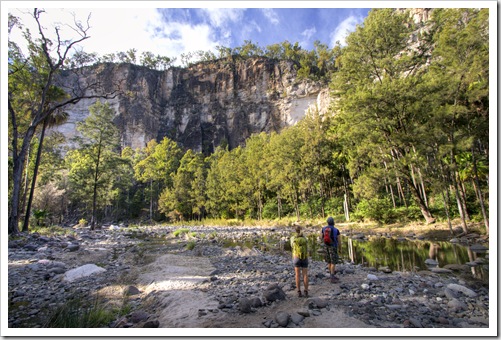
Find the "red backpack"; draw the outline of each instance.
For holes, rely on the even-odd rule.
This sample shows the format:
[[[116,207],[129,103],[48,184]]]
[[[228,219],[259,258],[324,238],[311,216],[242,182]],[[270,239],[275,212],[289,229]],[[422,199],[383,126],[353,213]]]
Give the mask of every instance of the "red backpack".
[[[324,243],[328,245],[332,245],[333,243],[333,241],[331,237],[331,232],[332,228],[330,227],[326,227],[324,230],[323,235]]]

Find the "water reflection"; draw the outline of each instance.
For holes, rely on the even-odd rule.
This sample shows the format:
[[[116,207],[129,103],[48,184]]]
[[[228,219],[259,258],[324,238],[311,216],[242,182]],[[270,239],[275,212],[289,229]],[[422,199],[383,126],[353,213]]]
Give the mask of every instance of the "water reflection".
[[[466,267],[474,278],[488,281],[488,251],[473,250],[469,247],[443,241],[431,241],[402,239],[379,237],[372,237],[367,240],[342,237],[342,252],[340,256],[342,260],[350,261],[355,264],[360,264],[381,270],[385,267],[392,271],[411,271],[411,272],[433,268],[451,268],[464,271]],[[256,236],[243,239],[227,239],[223,241],[224,246],[229,247],[239,246],[245,248],[255,248],[265,252],[276,252],[291,251],[290,242],[274,235],[265,234],[260,236]],[[317,234],[308,234],[309,254],[313,260],[323,261],[323,251]]]
[[[397,271],[415,271],[428,269],[434,267],[442,268],[447,265],[463,265],[468,264],[471,268],[471,272],[474,277],[480,279],[487,279],[487,271],[483,264],[488,264],[485,254],[472,251],[471,248],[448,242],[435,242],[416,240],[404,240],[380,237],[375,237],[368,240],[358,240],[345,237],[343,240],[343,252],[340,257],[356,264],[360,264],[377,268],[387,267],[392,270]],[[321,250],[319,254],[319,247],[312,244],[312,248],[315,248],[317,255],[313,257],[321,260]]]

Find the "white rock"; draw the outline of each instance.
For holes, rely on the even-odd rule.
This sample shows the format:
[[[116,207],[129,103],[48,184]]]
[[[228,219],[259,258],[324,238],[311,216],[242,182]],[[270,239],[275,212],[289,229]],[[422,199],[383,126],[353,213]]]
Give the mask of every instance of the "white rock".
[[[476,297],[477,295],[477,293],[470,289],[466,287],[456,284],[448,284],[447,287],[448,288],[454,291],[461,292],[469,297]]]
[[[372,274],[368,274],[367,277],[367,279],[374,281],[379,279],[378,278],[377,276]]]
[[[64,274],[63,281],[66,281],[71,282],[79,278],[89,276],[98,273],[105,272],[106,270],[105,269],[94,264],[87,264],[80,267],[75,268],[68,271]]]
[[[365,290],[368,290],[369,289],[369,285],[364,283],[364,284],[361,285],[361,288]]]

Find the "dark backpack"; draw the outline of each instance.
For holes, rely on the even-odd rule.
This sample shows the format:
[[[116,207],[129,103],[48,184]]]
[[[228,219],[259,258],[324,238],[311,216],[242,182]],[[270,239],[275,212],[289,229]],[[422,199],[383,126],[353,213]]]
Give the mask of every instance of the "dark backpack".
[[[332,228],[329,226],[324,229],[323,236],[324,244],[328,245],[332,245],[333,243],[333,241],[331,235]]]

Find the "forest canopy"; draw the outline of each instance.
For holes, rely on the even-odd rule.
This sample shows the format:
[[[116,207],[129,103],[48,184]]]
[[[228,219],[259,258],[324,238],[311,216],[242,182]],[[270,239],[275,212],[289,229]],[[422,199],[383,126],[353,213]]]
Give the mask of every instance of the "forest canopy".
[[[297,43],[284,42],[262,47],[250,40],[236,48],[218,47],[217,52],[198,52],[181,56],[182,64],[259,56],[273,59],[294,61],[298,77],[322,81],[330,87],[335,104],[326,115],[311,110],[301,122],[278,133],[252,135],[243,145],[230,150],[222,144],[211,156],[183,149],[171,139],[153,140],[141,149],[119,148],[112,124],[113,110],[106,103],[106,98],[114,94],[101,94],[88,119],[79,127],[88,138],[67,154],[61,153],[62,136],[55,134],[43,138],[46,127],[64,122],[64,107],[81,99],[83,95],[73,97],[54,85],[53,78],[62,70],[103,62],[129,62],[160,70],[173,66],[170,58],[131,50],[101,57],[81,51],[70,57],[65,53],[79,43],[32,38],[28,31],[29,53],[25,56],[14,42],[9,41],[9,233],[18,233],[20,216],[33,216],[31,224],[60,224],[70,221],[90,221],[91,225],[105,221],[126,221],[144,219],[151,221],[220,218],[254,219],[313,218],[335,215],[337,219],[355,221],[369,220],[385,223],[420,220],[430,223],[460,218],[465,232],[469,221],[483,221],[488,233],[489,155],[489,33],[487,9],[435,9],[426,25],[412,21],[408,13],[385,9],[371,10],[363,23],[347,37],[345,46],[331,48],[317,41],[312,51],[303,50]],[[13,17],[9,17],[9,28],[23,25]],[[85,27],[79,27],[83,38],[87,39]],[[28,205],[32,185],[33,206]],[[44,13],[34,10],[34,18]],[[58,46],[56,54],[48,48]]]

